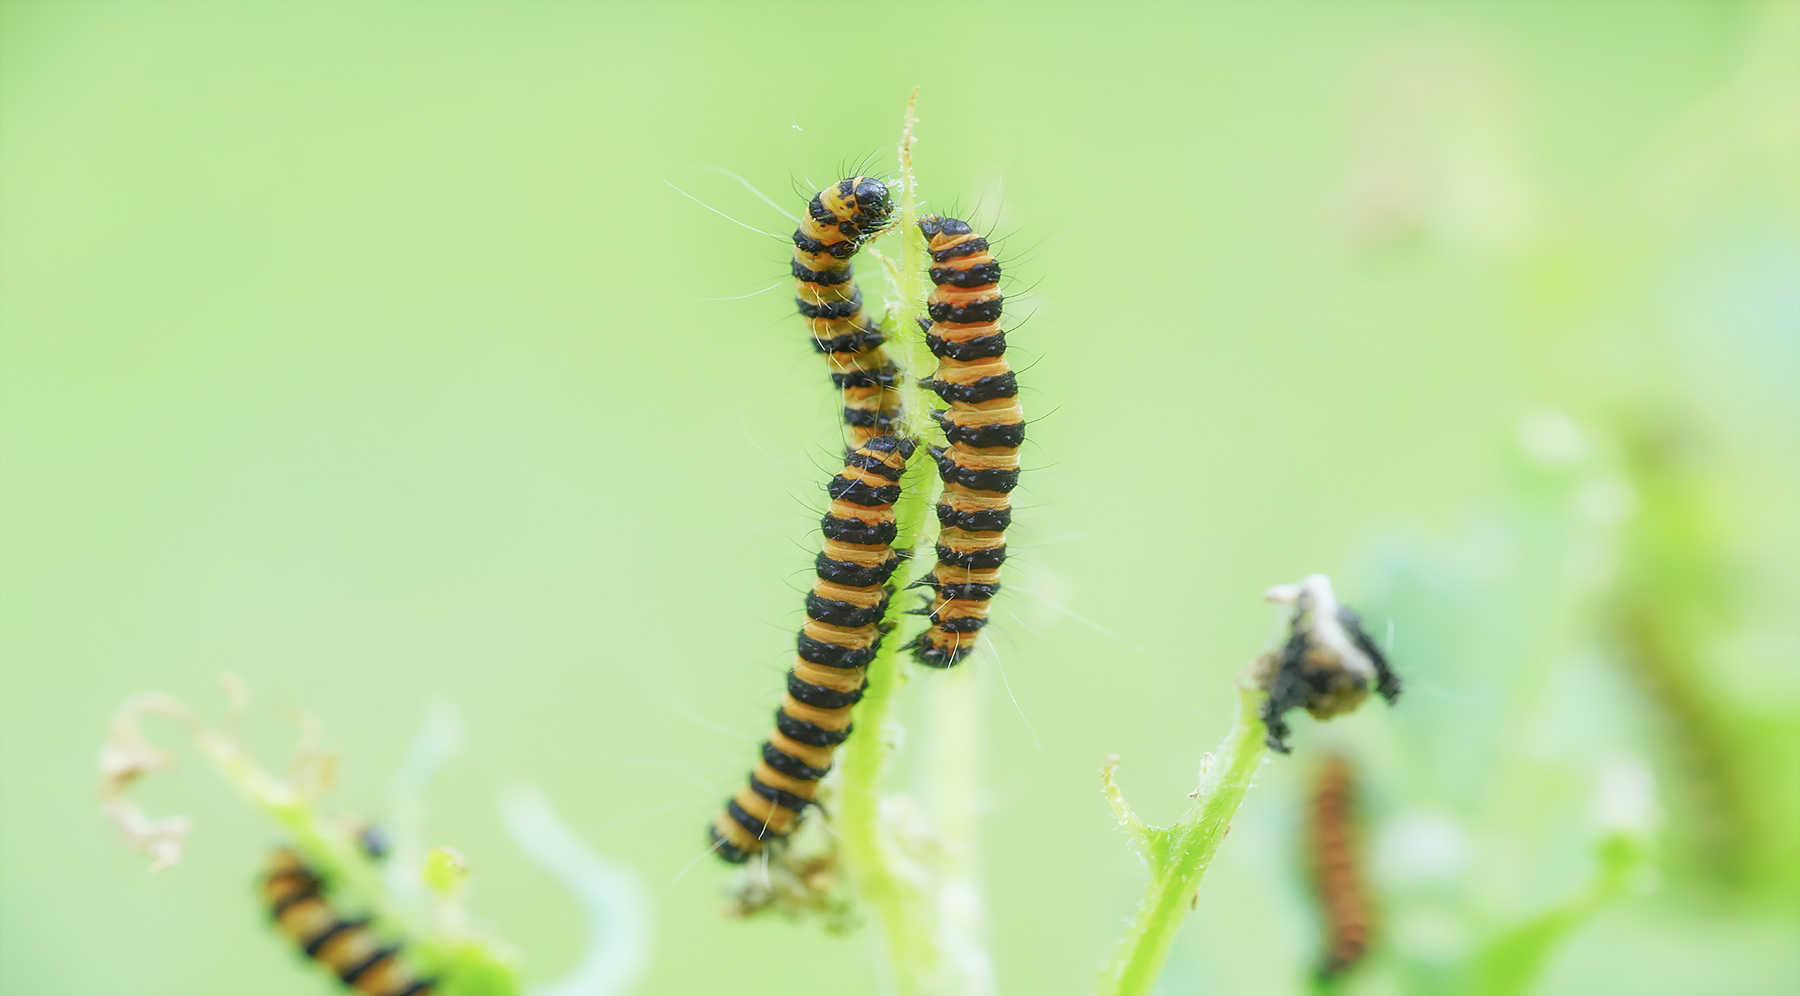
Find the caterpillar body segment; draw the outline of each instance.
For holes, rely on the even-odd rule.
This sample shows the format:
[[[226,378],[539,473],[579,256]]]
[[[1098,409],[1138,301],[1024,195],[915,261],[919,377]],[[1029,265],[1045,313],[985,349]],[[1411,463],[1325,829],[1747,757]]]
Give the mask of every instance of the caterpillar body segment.
[[[1310,825],[1314,885],[1325,927],[1325,952],[1317,974],[1328,979],[1343,975],[1363,959],[1370,942],[1373,916],[1362,880],[1356,822],[1356,785],[1350,763],[1340,756],[1330,756],[1322,766],[1311,802]]]
[[[415,976],[403,962],[399,946],[381,944],[364,919],[343,917],[326,901],[322,879],[290,848],[280,848],[271,856],[263,877],[262,894],[278,929],[293,940],[307,956],[329,969],[350,990],[370,996],[427,996],[434,991],[434,981]]]
[[[1004,296],[997,285],[1002,271],[985,238],[959,219],[928,215],[919,221],[931,257],[930,276],[934,285],[922,325],[938,366],[924,385],[947,404],[932,416],[944,431],[947,445],[928,450],[945,485],[936,510],[940,527],[935,568],[917,583],[932,588],[935,595],[921,612],[932,625],[909,645],[920,664],[949,668],[971,653],[989,614],[989,601],[999,589],[1000,568],[1006,558],[1005,531],[1011,523],[1010,493],[1019,481],[1019,449],[1024,437],[1024,419],[1015,376],[1006,359],[1005,333],[999,326]]]
[[[893,506],[900,498],[900,478],[916,446],[911,440],[885,435],[868,439],[847,454],[844,467],[826,486],[831,501],[821,522],[825,538],[816,565],[816,579],[806,601],[806,619],[797,636],[796,655],[776,717],[776,724],[746,785],[729,799],[708,830],[715,851],[728,862],[742,862],[794,829],[832,763],[833,752],[852,732],[851,712],[866,687],[865,673],[884,636],[882,620],[892,594],[888,581],[903,559],[891,546],[896,530]]]
[[[809,325],[815,350],[824,354],[831,379],[843,397],[843,413],[852,448],[893,431],[900,404],[897,367],[884,351],[884,335],[864,310],[862,293],[854,281],[851,259],[866,240],[886,228],[894,208],[885,184],[872,177],[851,177],[830,186],[813,197],[793,236],[794,252],[792,263],[798,309]]]

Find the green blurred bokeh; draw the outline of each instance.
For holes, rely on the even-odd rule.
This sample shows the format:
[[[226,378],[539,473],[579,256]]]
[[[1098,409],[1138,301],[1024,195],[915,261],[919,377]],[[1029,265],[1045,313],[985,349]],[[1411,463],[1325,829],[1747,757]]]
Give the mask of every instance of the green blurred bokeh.
[[[1295,833],[1312,750],[1337,742],[1364,758],[1391,953],[1362,982],[1377,991],[1407,984],[1401,961],[1468,944],[1462,930],[1540,909],[1586,880],[1591,774],[1620,755],[1651,765],[1668,831],[1660,890],[1616,903],[1569,939],[1543,984],[1554,992],[1783,992],[1800,985],[1800,763],[1800,406],[1794,178],[1691,164],[1725,148],[1704,117],[1772,46],[1786,94],[1732,135],[1781,166],[1800,107],[1800,49],[1768,8],[1719,2],[1545,4],[805,5],[14,3],[0,19],[0,992],[24,994],[325,993],[325,983],[264,929],[249,883],[271,833],[195,760],[140,793],[152,810],[196,816],[188,860],[152,878],[96,815],[93,764],[111,709],[134,690],[162,688],[216,712],[215,674],[235,670],[257,696],[248,737],[275,764],[295,732],[283,710],[316,712],[345,759],[337,806],[379,817],[390,778],[432,697],[461,707],[471,742],[434,788],[431,833],[470,857],[475,911],[527,951],[531,978],[553,977],[577,957],[574,903],[519,854],[494,815],[497,789],[532,781],[598,849],[638,869],[658,899],[649,992],[849,992],[877,986],[874,935],[720,917],[722,871],[697,857],[703,824],[740,778],[779,689],[833,438],[833,397],[781,286],[786,250],[671,190],[777,235],[787,222],[712,166],[739,172],[784,206],[865,154],[889,163],[906,94],[919,83],[921,188],[1004,234],[1032,432],[1007,596],[986,657],[984,863],[999,984],[1008,994],[1084,991],[1137,893],[1137,868],[1097,792],[1101,757],[1122,754],[1124,787],[1146,819],[1170,820],[1229,718],[1229,681],[1266,633],[1262,588],[1321,570],[1384,628],[1413,687],[1399,708],[1300,729],[1296,756],[1264,770],[1164,978],[1168,993],[1293,992],[1316,955]],[[1688,605],[1669,685],[1648,687],[1601,619]],[[1515,451],[1519,428],[1576,425],[1599,457],[1565,481]],[[1615,578],[1549,607],[1564,553],[1591,540]],[[1641,514],[1596,540],[1558,532],[1613,484]],[[1486,789],[1515,754],[1547,773],[1525,804]],[[1697,457],[1641,470],[1632,439],[1665,437],[1669,422]],[[1719,832],[1685,810],[1716,805],[1734,816]],[[1716,581],[1682,589],[1702,561]]]

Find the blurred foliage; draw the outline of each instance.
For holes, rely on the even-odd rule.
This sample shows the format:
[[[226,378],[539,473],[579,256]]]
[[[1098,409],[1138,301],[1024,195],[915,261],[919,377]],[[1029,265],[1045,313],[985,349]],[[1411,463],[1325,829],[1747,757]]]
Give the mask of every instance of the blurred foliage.
[[[133,799],[142,780],[174,765],[176,755],[155,745],[142,728],[145,718],[174,719],[193,746],[245,800],[293,841],[278,854],[292,864],[266,865],[303,873],[313,882],[311,892],[295,890],[287,895],[321,897],[327,911],[322,922],[333,931],[346,925],[372,924],[371,951],[385,944],[398,951],[405,968],[397,977],[370,972],[390,989],[408,987],[423,978],[442,996],[516,996],[520,989],[508,946],[469,927],[460,902],[470,874],[466,860],[447,846],[431,849],[421,867],[381,871],[387,855],[386,833],[359,821],[327,818],[320,803],[335,782],[337,756],[318,742],[316,722],[302,716],[303,738],[291,757],[286,778],[270,774],[239,741],[237,732],[250,698],[241,680],[228,674],[222,681],[233,700],[223,728],[213,726],[182,701],[155,692],[135,695],[119,707],[100,755],[100,809],[132,848],[152,860],[150,871],[162,871],[179,861],[192,821],[185,816],[151,817]],[[407,904],[404,890],[390,889],[389,882],[405,882],[409,871],[434,894],[429,904]],[[328,932],[288,936],[284,943],[305,942],[303,954],[314,957],[313,938],[332,938]],[[355,965],[357,956],[340,953],[329,966],[333,973]],[[274,918],[269,893],[265,892],[265,911]]]
[[[660,947],[642,992],[872,990],[868,933],[718,917],[720,877],[695,837],[773,706],[831,440],[830,397],[785,296],[781,218],[713,166],[737,171],[779,203],[888,143],[905,93],[921,83],[921,180],[1003,233],[1018,311],[1033,442],[995,654],[973,662],[981,686],[982,866],[1000,992],[1070,991],[1091,980],[1141,886],[1091,782],[1099,758],[1117,752],[1143,785],[1191,786],[1197,751],[1230,725],[1222,694],[1264,620],[1253,594],[1279,579],[1328,572],[1406,673],[1404,705],[1297,730],[1294,758],[1261,769],[1160,983],[1165,993],[1304,992],[1319,946],[1298,844],[1309,753],[1329,746],[1357,759],[1366,797],[1377,940],[1345,992],[1461,992],[1472,972],[1514,991],[1779,993],[1800,978],[1800,279],[1800,5],[1672,0],[1645,3],[800,6],[769,5],[12,3],[0,5],[0,993],[305,993],[324,986],[266,930],[251,889],[268,836],[203,772],[177,770],[142,788],[147,809],[194,814],[188,860],[152,878],[93,815],[92,756],[113,706],[145,686],[196,699],[226,667],[275,700],[316,710],[346,759],[337,796],[347,811],[383,812],[421,700],[439,692],[464,705],[473,749],[432,792],[424,840],[447,826],[475,869],[469,906],[526,947],[528,979],[557,977],[591,947],[571,899],[506,841],[493,790],[529,774],[583,838],[649,880]],[[1604,787],[1627,770],[1649,770],[1661,819],[1653,844],[1626,846]],[[928,696],[899,706],[913,749],[932,742]],[[1145,821],[1170,823],[1188,800],[1133,791]],[[771,237],[743,230],[668,190],[667,180]],[[930,44],[874,44],[889,30]]]

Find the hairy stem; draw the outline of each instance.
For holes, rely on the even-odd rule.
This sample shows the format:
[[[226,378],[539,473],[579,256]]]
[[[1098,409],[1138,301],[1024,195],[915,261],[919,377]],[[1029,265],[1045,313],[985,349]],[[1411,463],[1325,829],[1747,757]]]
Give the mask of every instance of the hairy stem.
[[[894,745],[891,741],[897,733],[891,718],[894,691],[899,679],[895,659],[899,643],[889,640],[868,668],[868,685],[857,711],[858,734],[842,747],[841,778],[837,824],[845,857],[861,894],[883,932],[890,963],[900,993],[920,992],[918,973],[934,960],[928,920],[921,915],[916,894],[894,863],[894,844],[880,818],[878,784]]]
[[[897,660],[903,642],[892,631],[867,669],[867,686],[856,712],[857,733],[841,749],[837,826],[845,855],[862,897],[882,929],[896,985],[901,993],[919,993],[936,960],[930,912],[915,875],[907,874],[906,861],[881,814],[879,786],[901,732],[892,716],[895,692],[906,680]],[[898,524],[897,548],[913,549],[923,532],[932,497],[919,478],[930,479],[923,467],[910,469],[896,512]],[[904,618],[901,598],[895,597],[886,614],[884,625],[897,627]]]
[[[987,996],[995,991],[994,971],[986,943],[986,911],[979,873],[984,731],[981,721],[981,674],[971,667],[962,667],[932,678],[928,685],[929,743],[924,746],[928,809],[935,843],[933,924],[941,966],[938,990],[968,996]]]
[[[920,383],[924,375],[935,368],[936,361],[926,344],[918,319],[923,316],[930,287],[928,274],[926,241],[919,225],[919,199],[911,152],[918,90],[916,86],[907,106],[899,148],[900,180],[902,187],[900,229],[902,249],[897,290],[901,299],[897,334],[905,345],[896,350],[907,368],[903,396],[903,432],[915,438],[924,438],[932,426],[929,414],[933,407],[929,393]]]
[[[1168,828],[1146,826],[1129,811],[1112,780],[1111,761],[1105,775],[1107,794],[1123,824],[1138,841],[1149,870],[1150,884],[1096,990],[1102,996],[1141,996],[1149,993],[1159,976],[1183,919],[1196,901],[1200,882],[1223,840],[1266,751],[1264,724],[1258,715],[1263,693],[1253,688],[1240,688],[1238,710],[1233,726],[1208,766],[1204,767],[1194,805],[1180,821]]]
[[[855,715],[859,733],[841,748],[837,825],[848,866],[883,933],[895,985],[901,993],[924,993],[941,987],[945,958],[938,943],[932,875],[902,845],[881,812],[879,786],[901,732],[892,716],[895,691],[906,681],[897,658],[903,645],[904,597],[895,597],[883,621],[890,633],[867,671],[868,685]],[[895,280],[899,300],[888,308],[883,325],[903,374],[901,432],[917,439],[930,427],[928,392],[918,383],[935,365],[915,320],[924,310],[929,285],[923,236],[918,227],[918,198],[911,154],[914,103],[909,102],[900,147],[900,234],[902,249]],[[915,555],[929,555],[930,517],[940,482],[929,459],[916,459],[903,479],[902,497],[896,504],[897,533],[894,548]]]

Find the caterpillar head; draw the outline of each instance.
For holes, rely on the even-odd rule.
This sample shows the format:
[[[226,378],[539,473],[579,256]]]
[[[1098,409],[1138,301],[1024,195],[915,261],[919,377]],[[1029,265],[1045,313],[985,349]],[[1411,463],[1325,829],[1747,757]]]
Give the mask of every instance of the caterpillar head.
[[[967,223],[959,219],[933,214],[921,216],[918,223],[921,232],[929,242],[937,239],[941,236],[955,237],[972,234],[973,230]]]
[[[821,192],[816,200],[819,210],[830,217],[819,219],[835,223],[840,233],[853,240],[865,240],[877,234],[889,224],[894,209],[888,187],[879,179],[872,177],[851,177],[843,180]]]

